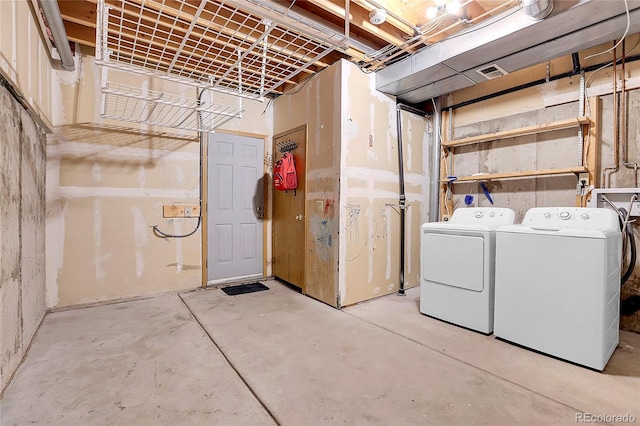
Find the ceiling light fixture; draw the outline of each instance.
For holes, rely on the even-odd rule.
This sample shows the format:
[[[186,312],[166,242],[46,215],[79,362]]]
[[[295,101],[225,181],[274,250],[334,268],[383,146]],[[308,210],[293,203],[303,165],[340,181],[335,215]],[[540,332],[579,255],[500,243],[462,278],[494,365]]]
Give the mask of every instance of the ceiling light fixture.
[[[382,9],[373,9],[369,14],[369,19],[371,23],[375,25],[379,25],[385,22],[387,15],[387,14],[386,10]]]

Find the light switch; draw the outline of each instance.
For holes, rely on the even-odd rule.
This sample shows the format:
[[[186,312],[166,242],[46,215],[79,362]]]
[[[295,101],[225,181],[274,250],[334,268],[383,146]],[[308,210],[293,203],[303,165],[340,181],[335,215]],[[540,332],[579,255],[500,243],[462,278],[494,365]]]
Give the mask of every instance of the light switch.
[[[321,212],[323,211],[324,206],[324,202],[322,200],[318,200],[317,202],[316,200],[316,206],[318,211]]]

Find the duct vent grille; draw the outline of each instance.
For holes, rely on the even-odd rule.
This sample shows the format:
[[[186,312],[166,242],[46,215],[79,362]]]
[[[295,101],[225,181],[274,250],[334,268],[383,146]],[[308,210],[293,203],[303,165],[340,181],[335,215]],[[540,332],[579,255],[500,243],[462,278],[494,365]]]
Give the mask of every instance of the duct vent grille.
[[[479,73],[479,74],[486,78],[486,79],[491,80],[502,76],[508,74],[506,71],[496,64],[491,64],[475,71]]]

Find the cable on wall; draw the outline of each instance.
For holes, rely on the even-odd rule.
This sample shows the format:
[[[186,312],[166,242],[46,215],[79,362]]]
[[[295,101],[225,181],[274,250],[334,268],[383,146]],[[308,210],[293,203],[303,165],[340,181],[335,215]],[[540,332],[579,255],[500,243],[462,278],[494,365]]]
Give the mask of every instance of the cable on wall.
[[[630,15],[628,3],[628,0],[624,0],[625,6],[626,15],[627,19],[627,23],[626,28],[622,36],[618,42],[618,43],[613,46],[613,47],[602,52],[590,55],[584,58],[585,60],[597,56],[604,54],[609,53],[616,49],[620,43],[624,40],[628,33],[630,26]]]
[[[202,179],[203,177],[202,173],[203,165],[203,154],[205,139],[205,132],[201,131],[199,133],[200,152],[199,159],[200,168],[199,166],[199,213],[196,226],[192,231],[186,234],[169,234],[160,230],[157,225],[152,225],[153,234],[159,238],[185,238],[194,235],[200,227],[202,221],[203,203],[203,193],[202,189],[203,185]],[[204,89],[200,89],[197,99],[198,103],[201,103],[201,97],[205,90]],[[201,112],[198,110],[198,120],[202,122]]]

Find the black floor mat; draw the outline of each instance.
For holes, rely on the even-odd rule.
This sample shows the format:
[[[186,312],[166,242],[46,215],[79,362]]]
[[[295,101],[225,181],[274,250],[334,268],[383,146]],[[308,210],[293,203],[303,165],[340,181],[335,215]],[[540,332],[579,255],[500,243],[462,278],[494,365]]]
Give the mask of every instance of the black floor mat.
[[[269,290],[269,288],[263,284],[258,282],[253,283],[245,284],[234,286],[230,286],[220,289],[227,294],[232,296],[237,295],[255,292]]]

